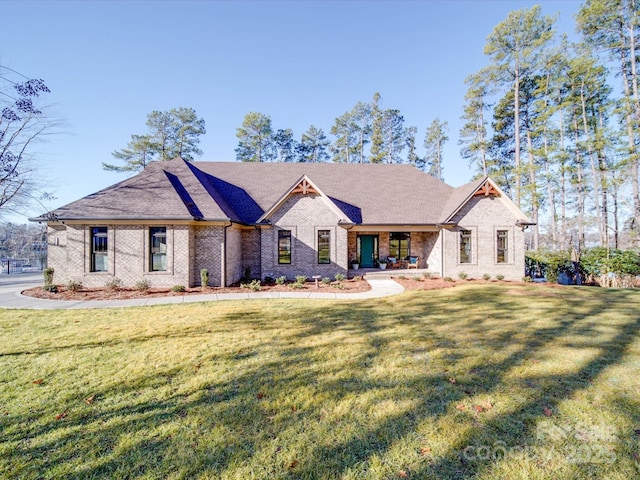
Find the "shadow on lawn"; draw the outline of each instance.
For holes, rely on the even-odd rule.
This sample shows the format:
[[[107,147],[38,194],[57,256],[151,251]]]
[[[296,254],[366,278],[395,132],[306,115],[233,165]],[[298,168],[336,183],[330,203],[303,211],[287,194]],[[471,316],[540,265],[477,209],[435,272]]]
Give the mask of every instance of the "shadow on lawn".
[[[204,357],[187,391],[176,385],[174,394],[162,400],[138,399],[135,393],[164,386],[194,366],[179,366],[120,382],[95,394],[100,400],[123,394],[132,400],[122,407],[103,406],[62,422],[51,421],[29,432],[31,439],[22,440],[17,432],[4,440],[21,443],[22,454],[34,460],[40,474],[66,461],[77,461],[78,468],[66,478],[146,476],[191,478],[200,475],[221,478],[247,463],[254,478],[338,478],[349,475],[363,476],[373,460],[382,458],[427,424],[435,424],[454,414],[474,424],[445,451],[422,458],[416,452],[414,464],[393,466],[411,478],[468,478],[488,472],[495,460],[466,458],[465,449],[503,440],[513,447],[536,443],[536,422],[545,418],[544,407],[555,413],[560,403],[591,384],[606,368],[618,364],[637,335],[640,322],[635,291],[606,291],[592,298],[577,290],[563,290],[561,303],[536,298],[537,311],[527,312],[527,289],[515,289],[511,296],[492,286],[439,294],[415,292],[377,302],[331,303],[308,302],[291,335],[278,330],[262,344],[251,344],[242,350]],[[474,395],[491,394],[504,388],[510,370],[536,360],[557,343],[599,349],[600,353],[572,373],[548,373],[529,381],[528,397],[516,411],[506,411],[476,423],[473,412],[456,412],[455,407]],[[268,331],[270,326],[252,305],[253,316],[241,309],[226,316],[225,322]],[[400,380],[375,374],[388,357],[409,367],[419,361],[425,364]],[[355,345],[348,358],[332,362],[316,358],[319,348],[345,356],[345,341]],[[628,318],[608,325],[609,333],[600,330],[610,308],[628,310]],[[607,465],[576,465],[574,473],[590,476],[606,473]],[[391,414],[375,417],[376,407],[388,400],[400,406]],[[236,365],[237,373],[216,379],[217,366],[228,363]],[[354,404],[373,413],[359,417],[336,407]],[[469,355],[469,346],[491,353],[482,365]],[[146,436],[123,441],[123,432],[149,432]],[[99,425],[98,433],[85,437],[81,434],[88,424]],[[439,361],[423,361],[436,351],[446,352]],[[512,319],[515,312],[532,317],[529,323]],[[551,475],[554,467],[541,464],[543,475]],[[39,435],[55,433],[47,442],[37,441]],[[448,367],[461,381],[448,381]],[[309,431],[318,433],[295,443],[296,436],[309,435]],[[399,344],[407,355],[396,355]],[[467,363],[475,366],[463,372]],[[627,415],[623,405],[619,415]]]

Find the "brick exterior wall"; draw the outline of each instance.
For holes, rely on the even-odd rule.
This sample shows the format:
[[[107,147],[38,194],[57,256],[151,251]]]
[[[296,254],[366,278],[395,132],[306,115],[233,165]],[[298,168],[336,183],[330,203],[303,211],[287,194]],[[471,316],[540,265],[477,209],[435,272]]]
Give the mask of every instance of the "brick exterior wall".
[[[506,280],[521,280],[524,275],[524,233],[521,228],[515,226],[516,218],[498,197],[474,196],[461,210],[453,220],[458,224],[458,228],[450,231],[443,231],[445,247],[444,268],[444,275],[457,278],[460,272],[465,272],[472,278],[480,278],[486,273],[493,278],[497,275],[503,275]],[[460,231],[464,229],[471,231],[471,263],[460,263]],[[507,257],[504,263],[497,263],[497,230],[504,230],[508,232],[507,243],[508,241]]]
[[[193,227],[194,239],[193,238],[195,252],[194,259],[194,266],[191,278],[191,285],[200,285],[201,282],[200,273],[203,268],[207,268],[209,275],[209,286],[218,286],[222,285],[222,275],[224,266],[223,261],[223,251],[224,227],[220,226],[203,226],[201,227]]]
[[[314,275],[333,278],[336,273],[346,274],[348,269],[347,242],[347,231],[338,225],[339,217],[323,198],[314,194],[298,194],[290,196],[270,219],[272,227],[261,230],[261,254],[262,280],[266,277],[276,278],[282,276],[292,279],[299,275],[304,275],[310,278]],[[292,257],[290,265],[278,263],[278,230],[290,230],[292,241]],[[318,264],[317,239],[319,230],[329,230],[331,234],[331,264]]]
[[[188,243],[189,239],[188,227],[167,225],[167,270],[160,272],[150,271],[149,232],[149,225],[71,225],[49,224],[48,229],[48,265],[55,269],[54,283],[63,285],[70,281],[80,282],[87,287],[103,287],[108,282],[116,278],[120,280],[123,286],[133,286],[141,280],[147,280],[151,287],[170,287],[177,284],[189,285]],[[91,228],[95,226],[107,226],[108,267],[106,272],[91,272]]]
[[[251,228],[249,229],[243,229],[241,233],[242,263],[244,274],[244,269],[249,269],[250,277],[260,279],[262,270],[261,263],[261,230],[256,228]]]

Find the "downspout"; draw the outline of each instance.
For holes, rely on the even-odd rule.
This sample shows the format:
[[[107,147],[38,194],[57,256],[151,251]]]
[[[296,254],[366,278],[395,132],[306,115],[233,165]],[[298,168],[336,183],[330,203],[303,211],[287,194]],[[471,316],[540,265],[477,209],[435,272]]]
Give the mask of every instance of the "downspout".
[[[445,259],[445,244],[444,240],[445,230],[444,228],[441,228],[440,233],[441,255],[440,276],[440,277],[444,277]]]
[[[223,237],[221,257],[221,286],[226,288],[227,284],[227,229],[232,225],[231,221],[228,225],[224,225],[223,232]]]

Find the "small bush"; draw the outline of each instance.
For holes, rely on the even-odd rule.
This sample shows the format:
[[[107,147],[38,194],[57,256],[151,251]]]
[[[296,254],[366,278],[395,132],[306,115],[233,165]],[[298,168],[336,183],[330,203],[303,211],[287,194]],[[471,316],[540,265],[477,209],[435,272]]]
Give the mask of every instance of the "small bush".
[[[504,279],[504,275],[500,274],[497,274],[495,277],[498,281],[502,281]]]
[[[264,284],[271,285],[273,285],[275,282],[274,278],[269,276],[266,276],[264,279]]]
[[[53,284],[53,278],[55,270],[53,267],[48,267],[43,270],[44,280],[45,287]]]
[[[528,283],[532,282],[532,278],[528,275],[523,277],[523,281]]]
[[[263,288],[262,287],[260,280],[256,279],[252,281],[247,283],[241,283],[239,287],[249,289],[253,291],[259,291]]]
[[[426,279],[430,279],[431,277],[431,273],[429,272],[425,272],[424,271],[423,276]]]
[[[455,281],[452,277],[448,276],[446,276],[442,279],[445,281],[449,282],[453,282]]]
[[[491,278],[490,274],[484,273],[482,277],[485,281],[491,280],[489,279]]]
[[[418,281],[419,282],[423,281],[422,277],[418,276],[414,276],[413,279],[414,281]]]
[[[72,292],[77,292],[82,289],[82,285],[83,286],[81,282],[77,280],[70,280],[67,284],[66,286],[67,290],[71,291]]]
[[[331,283],[331,279],[328,277],[323,277],[321,280],[322,283],[326,285],[330,284]]]
[[[171,290],[172,292],[181,293],[186,291],[186,289],[184,285],[175,285],[171,287]]]
[[[304,283],[294,282],[290,284],[289,283],[289,288],[296,289],[301,289],[305,287]]]
[[[275,279],[275,283],[278,285],[284,285],[286,282],[286,276],[280,276]]]
[[[467,279],[468,275],[466,272],[459,272],[459,275],[458,273],[459,278],[463,280]]]
[[[353,279],[354,281],[358,282],[362,280],[363,278],[362,276],[358,275],[359,276],[354,276]]]
[[[200,272],[201,282],[201,287],[203,288],[207,286],[208,286],[209,278],[209,273],[207,269],[206,268],[202,268]]]
[[[150,283],[148,279],[143,279],[135,283],[134,288],[138,291],[143,292],[147,291],[150,287]]]
[[[401,275],[397,277],[402,280],[407,280],[408,277],[404,275]]]
[[[334,277],[337,282],[341,282],[345,280],[345,275],[341,273],[339,273],[335,274],[335,277]]]
[[[117,291],[121,289],[122,287],[122,280],[116,277],[113,277],[113,278],[109,280],[105,283],[105,287],[109,290],[113,291]]]
[[[332,286],[337,289],[343,290],[345,287],[343,283],[337,283]]]
[[[296,279],[296,283],[300,284],[304,284],[307,280],[307,277],[303,275],[299,275],[295,277]]]

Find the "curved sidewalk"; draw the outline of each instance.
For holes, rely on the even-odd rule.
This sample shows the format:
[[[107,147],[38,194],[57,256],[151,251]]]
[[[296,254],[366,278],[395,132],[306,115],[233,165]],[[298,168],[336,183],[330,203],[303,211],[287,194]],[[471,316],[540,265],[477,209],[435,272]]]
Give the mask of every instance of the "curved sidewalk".
[[[154,305],[220,301],[228,300],[273,299],[293,298],[298,299],[319,299],[354,300],[378,298],[400,294],[404,291],[403,287],[392,279],[376,278],[366,279],[371,286],[370,291],[357,293],[298,292],[253,292],[210,294],[158,297],[122,300],[80,301],[50,300],[39,299],[22,295],[21,291],[34,286],[42,285],[42,279],[39,275],[36,280],[19,281],[15,283],[6,283],[0,284],[0,308],[23,309],[60,309],[109,308]]]

